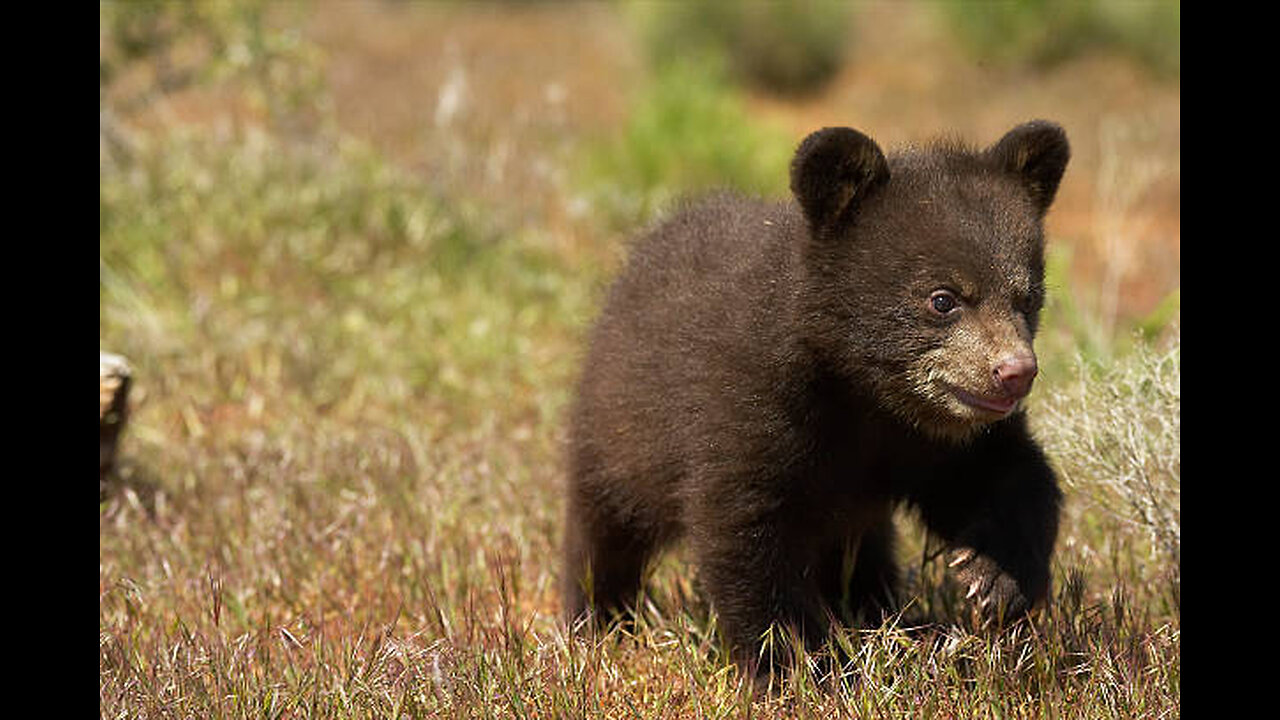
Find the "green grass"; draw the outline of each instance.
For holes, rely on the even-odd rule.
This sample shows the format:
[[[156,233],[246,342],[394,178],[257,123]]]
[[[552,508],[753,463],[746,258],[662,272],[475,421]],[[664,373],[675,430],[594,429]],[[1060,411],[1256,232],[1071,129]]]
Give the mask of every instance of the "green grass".
[[[727,3],[711,0],[691,0],[679,3],[630,3],[627,7],[636,24],[650,63],[660,67],[677,58],[694,57],[709,66],[714,75],[744,86],[783,96],[802,96],[819,91],[839,70],[853,37],[850,4],[839,0],[775,0],[771,2]]]
[[[324,123],[300,134],[286,116],[209,133],[172,122],[138,132],[126,155],[103,150],[100,180],[100,332],[103,347],[128,355],[136,374],[133,411],[113,492],[100,506],[100,713],[101,717],[334,718],[395,717],[1177,717],[1180,712],[1180,616],[1177,565],[1179,336],[1160,319],[1159,341],[1098,344],[1080,362],[1046,374],[1034,397],[1038,431],[1064,478],[1069,504],[1054,568],[1056,599],[1035,624],[998,638],[967,630],[959,600],[917,526],[904,517],[904,561],[915,603],[897,624],[834,638],[847,660],[830,675],[802,670],[761,697],[749,693],[716,638],[715,621],[679,552],[659,565],[635,631],[593,638],[570,634],[558,619],[563,419],[581,352],[582,336],[606,281],[604,265],[546,237],[547,227],[504,224],[484,197],[462,202]],[[668,194],[732,176],[753,192],[781,194],[789,142],[774,141],[775,131],[742,124],[731,92],[690,77],[658,77],[617,143],[585,144],[584,163],[643,201],[617,210],[594,204],[592,221],[616,225],[654,212]],[[923,611],[954,614],[956,626],[916,628],[911,618]],[[1072,337],[1076,326],[1050,313],[1046,335]],[[695,146],[706,134],[726,140],[718,149]],[[697,171],[676,168],[689,155]]]
[[[691,62],[664,64],[632,99],[632,110],[625,125],[618,132],[589,142],[578,169],[578,184],[609,227],[629,230],[650,220],[680,197],[728,186],[748,194],[776,197],[786,193],[789,163],[796,141],[780,129],[764,123],[742,123],[748,112],[743,98],[705,65]]]
[[[1050,66],[1100,49],[1131,56],[1162,78],[1176,80],[1180,73],[1180,3],[1166,0],[1147,0],[1117,3],[1089,0],[1061,3],[1044,0],[1005,0],[1001,2],[936,2],[942,18],[976,58],[1008,65]]]

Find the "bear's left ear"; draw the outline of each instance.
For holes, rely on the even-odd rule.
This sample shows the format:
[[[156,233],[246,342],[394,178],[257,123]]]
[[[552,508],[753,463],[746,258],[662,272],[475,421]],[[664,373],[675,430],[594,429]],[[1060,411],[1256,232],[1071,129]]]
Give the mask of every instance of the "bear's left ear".
[[[801,142],[792,161],[790,183],[792,192],[802,209],[815,235],[825,235],[842,224],[871,193],[889,180],[889,169],[883,153],[877,144],[864,134],[848,127],[828,127],[812,133]]]
[[[994,161],[998,167],[1018,176],[1030,194],[1040,214],[1044,214],[1053,200],[1070,156],[1070,149],[1065,132],[1058,124],[1043,120],[1037,120],[1017,126],[986,151],[986,155]]]

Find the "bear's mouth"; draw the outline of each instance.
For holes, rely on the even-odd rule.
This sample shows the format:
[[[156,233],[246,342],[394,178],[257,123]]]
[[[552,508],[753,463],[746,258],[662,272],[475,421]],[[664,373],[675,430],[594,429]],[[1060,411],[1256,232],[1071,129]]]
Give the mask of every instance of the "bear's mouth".
[[[1022,396],[982,396],[967,392],[957,387],[952,386],[950,390],[955,397],[966,405],[1002,417],[1009,414],[1017,406]]]

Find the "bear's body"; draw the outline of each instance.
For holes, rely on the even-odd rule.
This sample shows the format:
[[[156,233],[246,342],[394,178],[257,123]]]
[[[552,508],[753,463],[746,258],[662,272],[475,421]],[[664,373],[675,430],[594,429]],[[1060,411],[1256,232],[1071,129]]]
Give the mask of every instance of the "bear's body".
[[[565,611],[571,620],[596,610],[621,611],[634,602],[646,564],[663,546],[684,535],[729,645],[740,663],[754,667],[762,636],[774,622],[789,626],[810,642],[821,641],[833,620],[877,622],[896,607],[892,508],[905,501],[955,550],[951,564],[978,605],[996,617],[1024,612],[1046,595],[1060,499],[1054,474],[1028,431],[1020,403],[1037,371],[1032,343],[1043,298],[1043,219],[1070,154],[1064,133],[1050,122],[1021,125],[982,153],[943,144],[886,158],[872,140],[848,128],[824,129],[804,140],[793,161],[791,183],[796,202],[772,204],[723,194],[680,210],[637,243],[594,328],[571,420],[564,588]]]

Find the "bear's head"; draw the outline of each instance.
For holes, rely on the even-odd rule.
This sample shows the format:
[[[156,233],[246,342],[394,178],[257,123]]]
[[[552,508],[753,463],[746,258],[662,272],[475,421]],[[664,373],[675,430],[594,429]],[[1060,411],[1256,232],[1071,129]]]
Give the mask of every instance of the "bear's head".
[[[1043,219],[1055,195],[1071,152],[1063,129],[1052,122],[1036,121],[1015,127],[988,149],[974,150],[947,141],[886,156],[872,139],[851,128],[825,128],[803,140],[791,164],[791,189],[809,227],[802,251],[806,276],[801,290],[804,338],[831,368],[911,425],[934,437],[961,442],[1017,411],[1038,370],[1033,344],[1044,299]]]

